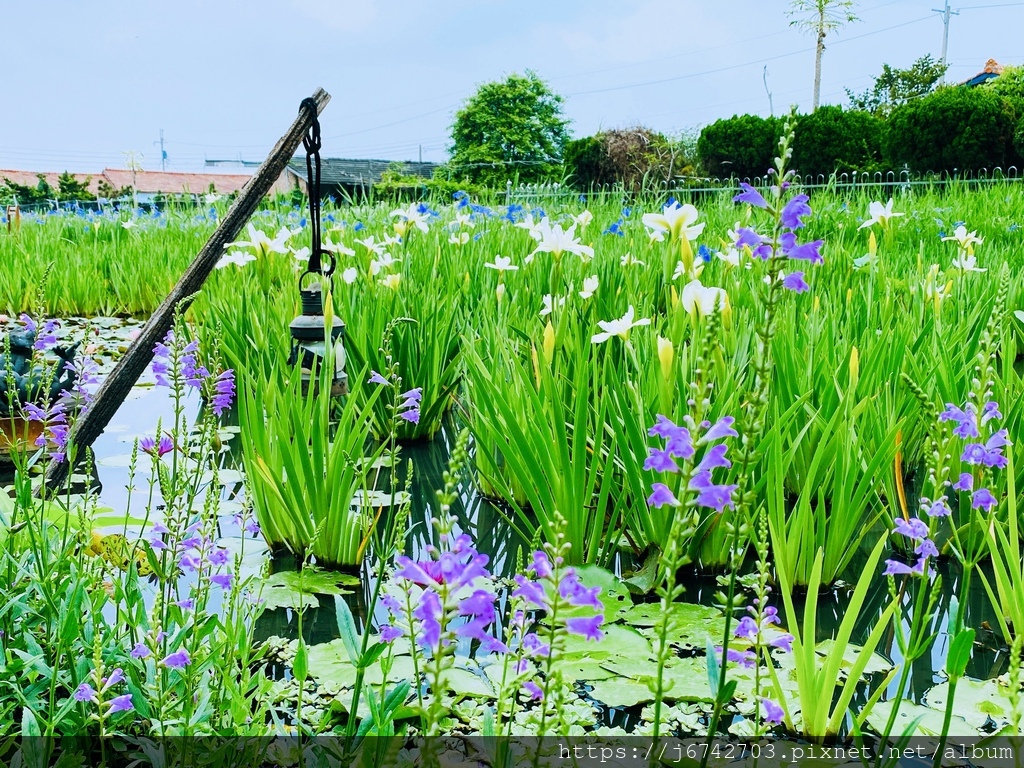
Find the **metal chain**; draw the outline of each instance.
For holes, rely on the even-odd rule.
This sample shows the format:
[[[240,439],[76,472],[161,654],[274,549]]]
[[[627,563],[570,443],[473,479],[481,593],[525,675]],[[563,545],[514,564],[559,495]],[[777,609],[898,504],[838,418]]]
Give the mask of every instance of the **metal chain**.
[[[301,102],[300,109],[307,109],[310,113],[310,125],[303,139],[303,144],[306,154],[307,180],[307,192],[309,200],[309,224],[311,232],[311,252],[307,267],[307,273],[322,274],[329,277],[334,272],[335,262],[333,255],[322,248],[321,233],[321,164],[320,151],[322,143],[316,101],[310,97]],[[327,262],[326,269],[323,265],[323,260]]]

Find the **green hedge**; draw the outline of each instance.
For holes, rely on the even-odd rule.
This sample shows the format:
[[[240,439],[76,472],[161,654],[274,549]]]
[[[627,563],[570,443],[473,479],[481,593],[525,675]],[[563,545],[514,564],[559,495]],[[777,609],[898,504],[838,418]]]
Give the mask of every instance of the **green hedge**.
[[[717,121],[703,128],[697,143],[697,154],[704,172],[711,176],[724,177],[735,176],[740,178],[762,176],[772,167],[784,123],[778,118],[764,118],[753,115],[740,115]]]
[[[948,87],[898,108],[889,116],[884,133],[883,152],[890,167],[899,168],[905,164],[915,171],[974,171],[1013,164],[1017,158],[1013,146],[1015,123],[1013,108],[1009,101],[989,88]]]
[[[814,176],[854,170],[875,170],[879,168],[881,159],[883,124],[881,120],[868,112],[858,111],[845,111],[840,106],[823,106],[811,114],[799,116],[795,128],[794,152],[791,166],[801,174]]]
[[[563,157],[565,171],[571,182],[578,189],[585,190],[616,182],[615,175],[603,141],[599,134],[568,142]]]

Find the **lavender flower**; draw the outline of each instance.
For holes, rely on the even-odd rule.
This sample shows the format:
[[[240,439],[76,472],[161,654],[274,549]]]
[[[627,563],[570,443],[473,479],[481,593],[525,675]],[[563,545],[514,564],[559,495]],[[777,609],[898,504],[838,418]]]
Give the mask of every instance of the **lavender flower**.
[[[914,540],[921,540],[928,536],[929,530],[927,524],[916,518],[912,518],[908,520],[900,518],[895,521],[894,533],[898,533]]]
[[[173,440],[167,435],[162,435],[158,443],[154,438],[146,436],[139,441],[139,448],[144,452],[157,457],[161,457],[171,452],[174,448]]]
[[[768,203],[761,193],[749,184],[741,181],[740,186],[742,191],[733,197],[733,203],[746,203],[758,208],[764,209],[768,209]]]
[[[784,719],[784,712],[781,706],[772,700],[767,698],[761,698],[762,712],[765,722],[772,724],[781,724]]]
[[[806,292],[811,288],[804,278],[804,273],[799,271],[788,274],[783,278],[782,283],[783,288],[798,293]]]
[[[97,693],[93,687],[87,683],[82,683],[74,692],[73,697],[76,701],[97,703],[99,702]]]
[[[416,388],[400,395],[404,400],[398,407],[399,413],[399,417],[413,424],[418,424],[420,419],[420,403],[422,396],[422,388]]]
[[[972,500],[971,505],[973,509],[981,509],[988,514],[997,503],[997,500],[988,488],[980,488],[972,494]]]
[[[806,225],[801,218],[811,215],[812,211],[808,204],[809,196],[805,194],[798,194],[789,200],[781,212],[780,218],[782,226],[795,230],[801,228]]]
[[[134,707],[132,702],[132,698],[131,694],[125,694],[114,698],[109,702],[110,706],[107,714],[114,714],[120,712],[133,711]]]
[[[235,379],[233,370],[229,369],[219,374],[214,382],[213,388],[212,407],[214,414],[218,417],[222,415],[224,411],[230,409],[235,395]]]
[[[140,659],[148,657],[151,653],[150,649],[142,642],[138,642],[133,648],[130,654],[132,658]]]
[[[951,403],[946,403],[946,409],[938,417],[940,422],[955,421],[957,426],[953,429],[953,434],[964,439],[979,437],[978,427],[973,404],[968,404],[965,410]]]
[[[534,681],[527,681],[522,685],[523,692],[532,700],[541,701],[544,697],[543,691],[541,689]]]
[[[667,486],[661,483],[652,483],[652,494],[647,499],[647,505],[653,508],[660,508],[666,505],[677,507],[682,505]]]
[[[161,662],[162,665],[168,668],[181,670],[190,664],[191,660],[187,650],[181,649],[166,656]]]
[[[390,382],[384,377],[380,373],[371,370],[371,375],[367,383],[373,384],[377,384],[386,386],[390,386]]]

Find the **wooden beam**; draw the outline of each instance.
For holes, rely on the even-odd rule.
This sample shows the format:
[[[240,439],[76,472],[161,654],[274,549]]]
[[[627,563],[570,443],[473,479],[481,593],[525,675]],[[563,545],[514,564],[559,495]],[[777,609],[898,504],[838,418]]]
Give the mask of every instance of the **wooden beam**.
[[[199,291],[224,252],[224,246],[233,241],[281,174],[299,146],[310,124],[309,111],[300,108],[299,115],[243,189],[206,244],[150,319],[109,376],[104,380],[91,405],[73,425],[69,438],[81,460],[86,450],[103,431],[151,360],[155,344],[162,341],[172,324],[175,310],[181,302]],[[59,488],[72,470],[66,461],[50,461],[40,493]],[[312,95],[320,115],[330,99],[330,95],[321,88]]]

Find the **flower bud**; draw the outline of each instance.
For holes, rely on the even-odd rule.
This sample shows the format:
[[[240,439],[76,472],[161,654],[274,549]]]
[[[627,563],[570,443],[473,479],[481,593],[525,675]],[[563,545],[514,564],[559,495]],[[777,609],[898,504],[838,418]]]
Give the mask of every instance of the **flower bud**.
[[[657,346],[662,376],[665,381],[670,380],[674,359],[674,348],[671,341],[659,336],[657,339]]]

